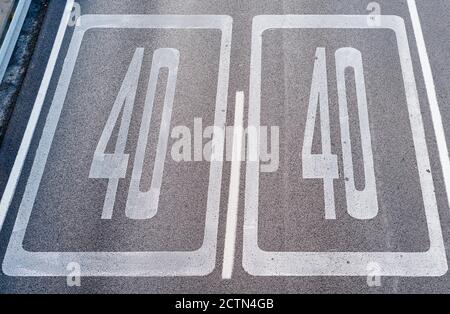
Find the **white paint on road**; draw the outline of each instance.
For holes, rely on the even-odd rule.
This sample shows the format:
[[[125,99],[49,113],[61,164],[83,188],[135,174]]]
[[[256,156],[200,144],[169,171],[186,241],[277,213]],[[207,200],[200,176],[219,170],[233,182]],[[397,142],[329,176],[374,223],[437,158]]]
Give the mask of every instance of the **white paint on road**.
[[[426,171],[431,168],[406,29],[402,18],[395,16],[379,16],[379,23],[369,24],[365,15],[268,15],[255,17],[253,22],[249,114],[249,126],[259,131],[261,108],[261,81],[262,33],[269,28],[391,29],[396,33],[414,144],[431,248],[424,252],[270,252],[261,250],[258,245],[258,207],[260,160],[258,136],[249,138],[249,146],[256,147],[258,158],[248,161],[246,171],[243,268],[252,275],[273,276],[367,276],[367,265],[374,263],[380,266],[380,276],[439,276],[447,272],[448,268],[440,223],[432,174]],[[25,250],[22,244],[42,177],[84,33],[91,28],[173,28],[218,29],[222,31],[219,74],[215,112],[215,125],[221,127],[225,126],[229,74],[232,19],[227,16],[142,15],[85,15],[76,27],[43,132],[3,263],[3,270],[7,275],[22,276],[67,276],[66,265],[74,262],[80,264],[83,276],[199,276],[208,274],[214,269],[216,262],[217,236],[222,173],[222,162],[212,159],[210,171],[204,240],[203,246],[199,250],[188,252],[30,252]],[[0,230],[11,204],[45,99],[73,5],[73,1],[68,0],[45,73],[23,139],[0,204]],[[233,149],[222,275],[222,279],[230,279],[233,273],[238,213],[240,173],[243,137],[244,93],[239,91],[236,96],[235,125],[233,140]],[[415,0],[407,0],[410,12],[438,146],[447,197],[450,197],[450,159],[431,69]],[[130,194],[137,195],[143,164],[137,159],[144,156],[150,121],[148,115],[144,115],[139,144],[141,154],[136,155],[138,167],[133,175],[136,189]],[[159,169],[155,185],[159,189],[161,185],[163,167],[157,168],[161,163],[167,149],[168,129],[161,128],[160,134],[155,169]],[[373,204],[377,194],[372,192],[355,203]],[[368,116],[360,117],[361,133],[368,132]],[[162,120],[169,124],[171,109],[165,107]],[[154,192],[151,215],[137,216],[148,218],[156,213],[157,204]],[[347,146],[347,164],[351,165],[351,146]],[[219,141],[219,152],[223,154],[224,138]],[[344,129],[346,142],[350,143],[349,129]],[[325,189],[332,190],[332,180],[328,180]],[[130,206],[130,217],[135,217],[135,207]],[[335,214],[328,209],[327,218],[335,218]],[[364,79],[361,71],[357,85]],[[371,140],[362,134],[364,152],[364,140]],[[352,214],[355,219],[362,215]],[[341,68],[338,74],[345,73]],[[345,112],[341,116],[348,118]],[[376,188],[374,178],[372,186]]]
[[[239,196],[240,178],[240,174],[242,158],[243,138],[244,135],[243,124],[244,102],[245,94],[241,91],[236,94],[235,114],[233,134],[233,138],[232,159],[230,181],[228,201],[228,206],[225,238],[223,264],[222,273],[222,279],[231,279],[234,264],[235,252],[236,233],[238,216]]]
[[[118,94],[111,110],[95,151],[89,174],[89,178],[98,179],[108,179],[108,184],[102,214],[102,219],[110,219],[112,218],[116,195],[119,184],[119,180],[126,177],[129,160],[129,154],[125,153],[129,129],[140,77],[144,54],[144,48],[137,48],[135,52]],[[115,147],[115,152],[111,154],[106,153],[107,146],[111,139],[115,126],[120,120],[120,125]],[[122,117],[120,117],[122,111]]]
[[[3,272],[10,276],[67,276],[67,265],[74,262],[79,264],[82,276],[203,276],[212,272],[216,265],[217,238],[223,161],[211,161],[210,166],[203,245],[195,251],[148,251],[118,252],[32,252],[24,249],[23,242],[54,137],[69,88],[72,75],[85,32],[92,28],[101,29],[119,28],[148,29],[162,28],[167,29],[217,29],[221,31],[220,52],[214,122],[215,126],[224,128],[226,122],[232,27],[232,18],[224,15],[85,15],[80,17],[79,26],[75,27],[55,93],[39,143],[14,227],[3,262]],[[22,149],[17,162],[21,165],[14,173],[14,189],[24,161],[39,114],[34,114],[26,140],[22,144]],[[61,25],[58,40],[52,55],[50,66],[46,71],[46,79],[50,81],[71,8],[69,5]],[[224,132],[218,132],[213,135],[216,141],[217,151],[223,154],[224,148]],[[48,82],[42,86],[37,102],[40,112],[48,86]],[[9,198],[2,206],[6,209],[10,206]],[[11,199],[15,191],[11,190],[9,195]]]
[[[380,16],[380,25],[368,25],[366,16],[362,15],[266,15],[255,17],[253,21],[251,57],[251,68],[248,123],[249,127],[259,130],[261,111],[262,53],[263,31],[270,29],[364,29],[386,29],[394,31],[397,38],[400,60],[406,95],[406,104],[409,114],[424,205],[430,243],[429,249],[421,252],[278,252],[262,250],[258,244],[258,233],[260,164],[259,159],[247,162],[246,178],[243,252],[243,267],[249,274],[257,276],[367,276],[367,264],[376,263],[380,265],[381,276],[441,276],[447,272],[448,267],[436,199],[432,174],[426,171],[430,168],[430,163],[409,45],[404,19],[397,16]],[[249,137],[249,147],[258,147],[258,137]]]
[[[449,209],[450,209],[450,153],[447,146],[447,143],[441,115],[437,98],[435,86],[432,71],[426,46],[422,30],[420,19],[415,0],[408,0],[408,4],[416,40],[425,83],[427,91],[428,99],[437,142],[441,166],[442,168]]]
[[[349,47],[345,47],[337,50],[335,54],[337,79],[340,124],[341,130],[341,140],[343,160],[344,176],[346,177],[345,184],[347,207],[347,212],[354,218],[364,220],[372,219],[377,216],[379,210],[378,205],[377,194],[372,145],[367,104],[366,86],[364,76],[362,56],[360,51],[354,48]],[[355,185],[353,157],[350,129],[345,72],[349,67],[354,70],[358,111],[361,146],[364,168],[364,189],[358,190]]]
[[[368,220],[378,216],[378,205],[371,138],[367,105],[367,99],[361,51],[351,47],[345,47],[337,50],[335,55],[340,124],[344,174],[346,178],[345,185],[347,204],[347,212],[355,219]],[[304,179],[323,179],[324,189],[325,219],[336,220],[336,214],[334,194],[334,179],[339,178],[337,156],[332,154],[331,147],[329,109],[328,78],[327,71],[326,50],[324,46],[316,49],[316,59],[314,67],[311,88],[302,153],[302,171]],[[345,71],[349,68],[353,68],[355,75],[355,79],[361,142],[363,156],[365,184],[363,190],[358,190],[355,185],[354,169],[347,97],[347,90],[345,76]],[[317,108],[318,103],[320,103],[321,142],[322,150],[321,154],[312,154],[312,146],[316,120]]]
[[[127,202],[126,207],[126,217],[133,219],[149,219],[155,216],[158,210],[159,199],[163,178],[164,167],[169,139],[173,105],[175,93],[180,55],[179,50],[172,48],[160,48],[154,52],[148,87],[138,140]],[[162,68],[168,68],[168,76],[159,136],[151,182],[150,190],[145,192],[140,192],[140,187],[148,139],[151,125],[152,115],[156,94],[158,79]]]
[[[74,0],[68,0],[65,7],[58,30],[47,65],[30,117],[20,146],[12,169],[0,203],[0,230],[1,230],[9,208],[15,193],[16,189],[34,133],[44,102],[53,72],[64,37],[65,33],[70,17],[74,2]]]
[[[325,219],[336,220],[336,214],[334,190],[334,179],[338,179],[338,164],[337,155],[332,154],[330,122],[329,117],[329,105],[328,80],[326,58],[326,50],[323,46],[316,49],[316,60],[314,66],[311,88],[304,138],[302,152],[302,174],[304,179],[323,179],[324,191],[324,203]],[[322,150],[321,154],[313,154],[312,149],[315,126],[318,111],[320,114],[320,124],[321,142]],[[316,108],[320,102],[320,108],[319,112]]]

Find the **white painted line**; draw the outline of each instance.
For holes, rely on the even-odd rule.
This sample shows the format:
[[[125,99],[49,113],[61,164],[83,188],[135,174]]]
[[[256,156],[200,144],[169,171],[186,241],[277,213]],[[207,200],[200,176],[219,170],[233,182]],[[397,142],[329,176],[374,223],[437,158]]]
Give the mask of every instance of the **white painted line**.
[[[222,274],[222,279],[231,279],[234,264],[235,250],[236,234],[238,213],[239,197],[240,174],[242,157],[243,131],[244,92],[240,91],[236,93],[235,115],[233,136],[232,160],[229,193],[227,217],[224,250]]]
[[[417,8],[415,0],[408,0],[408,5],[415,35],[423,74],[428,96],[429,104],[437,142],[440,160],[444,178],[444,182],[446,191],[449,209],[450,209],[450,159],[441,115],[437,99],[435,86],[431,67],[428,55]]]
[[[207,196],[204,234],[202,246],[194,251],[165,251],[65,252],[28,252],[23,246],[23,241],[42,179],[63,108],[82,43],[84,34],[91,29],[108,29],[112,28],[131,29],[217,29],[221,30],[220,50],[214,120],[214,125],[221,128],[225,125],[226,120],[232,29],[232,17],[224,15],[81,15],[72,36],[53,98],[45,123],[14,226],[3,261],[2,272],[9,276],[67,276],[67,265],[74,262],[79,264],[83,276],[144,276],[148,277],[153,276],[202,276],[210,274],[216,268],[217,237],[223,162],[221,158],[210,162],[209,180]],[[221,157],[224,151],[225,133],[215,131],[213,137],[217,147],[217,152]],[[20,167],[16,175],[20,175]]]
[[[0,83],[3,79],[13,52],[25,19],[31,3],[31,0],[20,0],[15,10],[14,15],[4,39],[2,45],[0,49]]]
[[[60,24],[44,75],[26,129],[15,161],[12,169],[4,192],[0,204],[0,230],[1,230],[8,210],[15,192],[17,185],[34,133],[42,108],[57,59],[65,33],[67,24],[68,24],[73,6],[74,0],[68,0]]]

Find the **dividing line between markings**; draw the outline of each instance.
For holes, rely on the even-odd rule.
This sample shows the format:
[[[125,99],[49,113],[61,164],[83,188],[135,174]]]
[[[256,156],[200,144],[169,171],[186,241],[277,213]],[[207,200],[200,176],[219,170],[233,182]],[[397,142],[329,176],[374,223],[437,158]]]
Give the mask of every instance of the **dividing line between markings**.
[[[441,166],[442,168],[449,209],[450,209],[450,159],[441,115],[437,98],[435,86],[431,67],[427,51],[419,16],[415,0],[407,0],[408,5],[412,22],[417,45],[418,47],[419,56],[427,92],[430,109],[437,142]]]
[[[41,112],[48,88],[64,37],[74,3],[74,0],[68,0],[66,4],[51,53],[34,105],[15,161],[0,203],[0,231],[2,229],[7,213],[15,192],[32,139]]]
[[[240,91],[236,93],[235,116],[233,134],[232,161],[229,191],[227,215],[223,261],[222,276],[223,279],[231,279],[234,264],[235,250],[236,234],[238,213],[239,197],[240,173],[242,157],[243,135],[243,123],[244,101],[245,97],[244,92]]]

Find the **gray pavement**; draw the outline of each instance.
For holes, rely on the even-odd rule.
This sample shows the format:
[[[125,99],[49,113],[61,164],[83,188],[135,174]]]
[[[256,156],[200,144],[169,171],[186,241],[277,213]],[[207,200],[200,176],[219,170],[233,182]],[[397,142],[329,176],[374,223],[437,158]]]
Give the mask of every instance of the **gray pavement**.
[[[440,155],[443,145],[430,104],[421,62],[420,49],[407,1],[378,1],[382,16],[380,27],[367,17],[369,1],[181,1],[80,1],[81,25],[67,27],[39,120],[0,237],[1,261],[0,292],[135,293],[369,293],[450,292],[450,278],[447,272],[449,234],[449,210]],[[234,125],[237,91],[244,91],[244,126],[257,125],[279,128],[279,145],[269,145],[274,167],[267,172],[267,162],[243,161],[240,169],[236,233],[227,223],[230,189],[239,184],[232,175],[232,162],[195,160],[195,138],[183,161],[174,160],[172,152],[180,139],[172,135],[183,126],[193,137],[200,118],[203,127]],[[33,59],[0,151],[0,191],[4,190],[32,109],[65,5],[61,0],[50,4]],[[450,144],[448,34],[450,2],[446,0],[416,1],[432,70],[446,138]],[[103,161],[92,164],[102,135],[106,153],[119,158],[129,155],[126,170]],[[236,239],[231,279],[222,278],[225,244],[232,236]],[[146,210],[157,208],[155,216],[134,220],[127,203],[135,201]],[[312,155],[327,156],[330,162],[304,162],[309,140]],[[177,75],[171,115],[167,102],[170,82]],[[78,265],[81,272],[81,286],[70,287],[66,281],[76,275]],[[159,154],[165,156],[161,187],[157,183]],[[133,179],[141,191],[159,191],[159,197],[132,191]],[[113,203],[111,219],[104,219],[109,194]],[[316,92],[320,92],[317,110],[310,110]],[[142,158],[142,178],[135,168]],[[150,119],[148,136],[141,128]],[[306,134],[308,120],[312,127],[312,136]],[[202,139],[199,147],[208,146],[209,138]],[[114,119],[114,104],[121,107]],[[123,84],[127,76],[136,83]],[[161,150],[168,138],[166,154]],[[114,18],[93,15],[118,15]],[[169,131],[163,137],[159,129]],[[213,138],[221,139],[219,131]]]

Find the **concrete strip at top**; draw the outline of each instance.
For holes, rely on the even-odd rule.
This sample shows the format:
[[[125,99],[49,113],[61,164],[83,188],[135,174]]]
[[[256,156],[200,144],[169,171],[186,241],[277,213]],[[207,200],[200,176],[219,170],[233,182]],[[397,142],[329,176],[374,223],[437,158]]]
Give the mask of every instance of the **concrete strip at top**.
[[[13,5],[13,1],[11,0],[0,0],[0,34],[3,34],[3,30],[4,31],[7,24],[7,21],[12,9]]]

